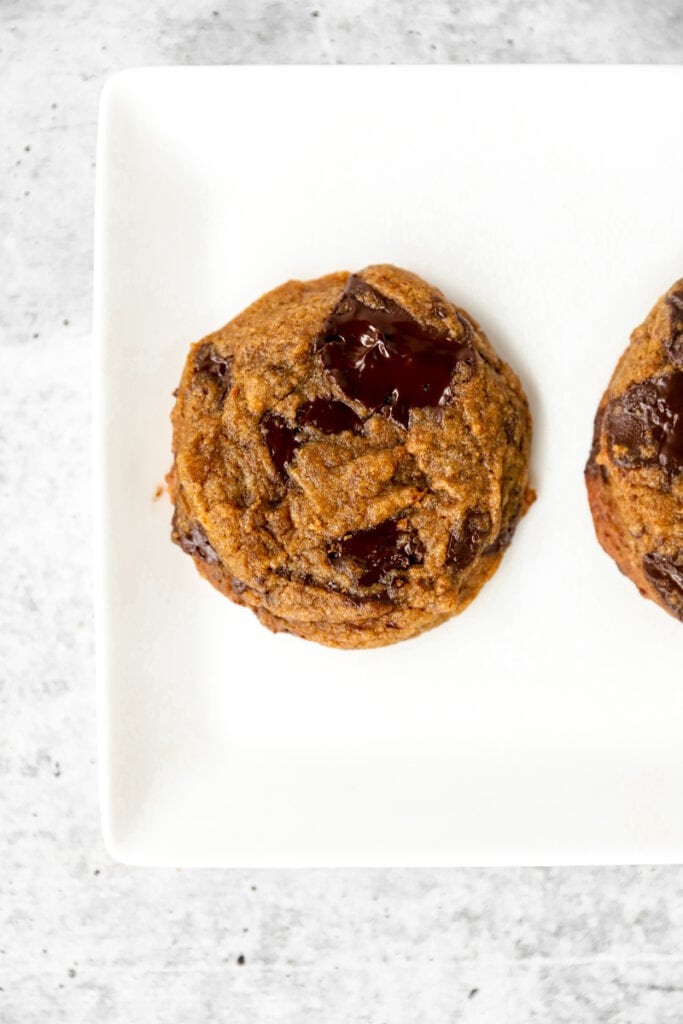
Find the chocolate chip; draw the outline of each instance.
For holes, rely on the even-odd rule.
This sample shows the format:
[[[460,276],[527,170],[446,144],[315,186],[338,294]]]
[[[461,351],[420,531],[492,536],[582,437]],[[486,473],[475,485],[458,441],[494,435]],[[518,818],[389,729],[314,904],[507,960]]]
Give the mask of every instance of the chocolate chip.
[[[627,391],[610,402],[606,410],[605,427],[611,456],[616,464],[625,468],[659,465],[671,476],[683,470],[683,370],[632,385]]]
[[[657,553],[649,553],[643,557],[643,568],[646,576],[657,592],[667,608],[676,616],[683,621],[683,552],[679,552],[675,558],[670,558]]]
[[[301,405],[297,411],[297,422],[300,426],[311,425],[326,434],[337,434],[347,430],[360,434],[363,429],[363,422],[351,408],[343,402],[326,398],[316,398]]]
[[[590,452],[585,468],[585,474],[591,477],[600,476],[603,482],[608,482],[608,470],[604,465],[596,463],[597,457],[600,451],[602,426],[604,418],[605,409],[599,406],[594,419],[593,434]]]
[[[222,402],[230,388],[231,378],[231,367],[232,359],[219,354],[211,343],[205,343],[199,348],[195,357],[195,373],[199,374],[214,380],[219,386],[218,401]]]
[[[286,420],[280,414],[268,412],[264,416],[261,422],[261,428],[274,465],[281,477],[285,479],[287,475],[287,468],[292,461],[300,444],[296,430],[290,427]]]
[[[416,531],[404,520],[406,526],[399,526],[398,520],[387,520],[373,527],[350,533],[332,543],[328,551],[328,558],[333,562],[340,560],[350,565],[353,569],[361,586],[370,586],[380,582],[385,584],[395,582],[393,578],[396,573],[407,570],[410,566],[422,563],[424,551]]]
[[[683,288],[679,288],[669,294],[666,301],[670,311],[670,333],[665,343],[665,349],[668,357],[675,366],[683,366]]]
[[[219,557],[209,541],[203,527],[197,522],[193,523],[188,533],[181,533],[177,527],[177,518],[174,514],[172,539],[189,555],[198,557],[209,564],[219,564]]]
[[[455,341],[448,332],[420,325],[405,309],[380,294],[360,278],[351,275],[341,299],[316,346],[325,369],[349,398],[360,401],[372,411],[381,411],[388,419],[404,428],[408,428],[410,408],[443,406],[452,395],[452,376],[459,367],[462,381],[471,378],[475,368],[476,354],[472,347]]]
[[[450,534],[446,555],[446,565],[450,566],[458,572],[462,571],[470,565],[481,550],[490,532],[491,526],[490,516],[486,512],[470,511],[466,515],[461,525]]]

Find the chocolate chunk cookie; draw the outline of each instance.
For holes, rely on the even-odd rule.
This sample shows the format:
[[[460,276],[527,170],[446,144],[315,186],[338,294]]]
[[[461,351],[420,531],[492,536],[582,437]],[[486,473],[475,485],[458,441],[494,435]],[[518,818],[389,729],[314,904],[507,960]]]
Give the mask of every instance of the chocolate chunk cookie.
[[[419,277],[389,265],[377,265],[354,275],[339,272],[310,282],[291,281],[263,296],[226,326],[191,347],[172,412],[174,463],[168,479],[175,506],[172,539],[193,558],[199,571],[227,597],[252,609],[266,626],[340,648],[376,647],[411,637],[463,610],[494,571],[533,495],[527,484],[531,422],[526,400],[516,375],[497,355],[474,320]]]
[[[630,344],[618,364],[596,414],[593,445],[584,473],[598,541],[626,576],[630,577],[643,595],[655,601],[683,622],[683,279],[662,296],[641,326],[632,333]]]

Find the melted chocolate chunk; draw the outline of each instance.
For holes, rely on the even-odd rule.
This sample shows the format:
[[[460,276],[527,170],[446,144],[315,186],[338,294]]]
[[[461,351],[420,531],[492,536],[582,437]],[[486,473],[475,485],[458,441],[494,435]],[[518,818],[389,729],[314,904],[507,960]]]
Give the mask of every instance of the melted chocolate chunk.
[[[261,422],[261,428],[273,462],[280,476],[285,480],[287,468],[292,461],[300,444],[296,430],[292,429],[284,418],[278,414],[269,412],[265,414]]]
[[[683,620],[683,553],[679,552],[678,556],[675,560],[656,553],[651,553],[644,556],[643,561],[643,568],[646,576],[657,592],[668,609],[681,620]]]
[[[610,402],[606,414],[606,431],[612,457],[616,464],[626,468],[631,468],[659,464],[670,476],[683,471],[683,370],[675,372],[632,385],[627,391]]]
[[[585,469],[586,475],[593,477],[600,476],[603,482],[608,482],[608,472],[606,467],[596,462],[601,446],[601,433],[605,410],[599,407],[595,415],[592,442],[591,447]]]
[[[370,586],[377,583],[392,583],[393,574],[407,570],[410,566],[422,563],[424,551],[416,531],[410,526],[400,528],[397,520],[387,520],[374,527],[350,533],[333,543],[328,550],[328,558],[333,562],[340,559],[351,564],[358,574],[358,581],[361,586]]]
[[[297,422],[300,426],[311,425],[326,434],[337,434],[349,429],[357,434],[362,432],[363,422],[351,408],[343,402],[326,398],[316,398],[301,405],[297,411]]]
[[[197,522],[192,524],[189,534],[183,534],[177,528],[175,515],[174,514],[173,527],[173,538],[180,547],[189,555],[198,557],[209,564],[214,565],[219,564],[220,560],[218,555],[210,543],[203,527]]]
[[[670,328],[671,333],[665,344],[665,348],[670,361],[677,366],[683,366],[683,289],[678,289],[668,295],[666,300],[671,313]]]
[[[359,278],[352,276],[317,346],[324,367],[342,390],[349,398],[360,401],[373,412],[380,411],[389,419],[404,428],[408,427],[410,409],[444,405],[452,394],[452,376],[458,368],[461,380],[469,380],[474,373],[476,354],[472,346],[457,342],[446,332],[422,326],[404,308],[382,296]],[[367,299],[379,308],[367,304]]]
[[[457,572],[461,572],[469,566],[480,551],[490,531],[491,521],[487,512],[469,511],[466,516],[460,528],[452,532],[449,538],[446,556],[446,564],[454,568]]]
[[[211,343],[206,343],[199,348],[195,357],[195,372],[214,379],[219,386],[219,401],[223,401],[230,387],[231,379],[231,366],[232,360],[219,354]]]

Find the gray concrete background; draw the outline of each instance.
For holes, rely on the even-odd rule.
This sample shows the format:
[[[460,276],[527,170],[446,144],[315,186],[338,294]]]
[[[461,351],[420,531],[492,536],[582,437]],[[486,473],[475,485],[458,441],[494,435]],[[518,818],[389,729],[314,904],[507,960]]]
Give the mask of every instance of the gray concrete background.
[[[105,77],[122,67],[165,63],[589,61],[679,62],[683,52],[683,10],[678,2],[489,0],[478,3],[338,0],[301,3],[195,0],[165,3],[0,0],[0,252],[0,865],[0,1024],[104,1022],[412,1022],[680,1024],[683,1017],[683,868],[197,872],[133,870],[111,863],[102,849],[97,811],[89,499],[89,400],[93,176],[97,100]]]

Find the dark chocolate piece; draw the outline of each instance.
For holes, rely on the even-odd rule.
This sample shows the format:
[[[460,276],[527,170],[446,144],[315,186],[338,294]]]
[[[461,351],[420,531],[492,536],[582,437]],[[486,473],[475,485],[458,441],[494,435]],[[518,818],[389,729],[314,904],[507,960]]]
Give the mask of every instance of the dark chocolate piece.
[[[472,346],[455,341],[448,332],[420,325],[406,310],[377,292],[359,278],[351,276],[341,300],[329,320],[324,335],[316,345],[323,365],[348,398],[360,401],[373,412],[379,411],[394,423],[408,428],[410,408],[443,406],[452,395],[452,376],[459,367],[460,380],[469,380],[474,373],[476,354]]]
[[[457,572],[461,572],[471,564],[481,549],[490,531],[491,521],[488,513],[476,511],[469,511],[465,517],[460,527],[452,532],[449,538],[446,556],[446,564],[454,568]]]
[[[195,357],[195,372],[214,379],[219,386],[219,401],[223,401],[230,388],[231,380],[231,366],[232,360],[219,354],[211,343],[205,343],[199,349]]]
[[[643,568],[646,576],[657,592],[668,609],[681,620],[683,620],[683,553],[679,552],[678,556],[675,560],[660,554],[652,553],[645,555],[643,559]]]
[[[586,475],[593,477],[600,476],[603,482],[607,483],[609,476],[607,467],[597,462],[597,457],[600,451],[602,426],[604,418],[605,412],[604,408],[599,407],[595,415],[591,447],[585,469]]]
[[[209,541],[203,527],[197,522],[192,524],[189,534],[183,534],[178,530],[176,517],[174,514],[173,523],[173,538],[187,554],[198,557],[209,564],[216,565],[220,563],[219,557]]]
[[[262,431],[273,462],[280,476],[285,479],[287,475],[286,470],[293,459],[300,442],[297,435],[297,431],[289,426],[286,420],[278,414],[269,412],[265,414],[261,422]]]
[[[610,402],[606,412],[605,426],[612,457],[616,464],[626,468],[632,468],[658,464],[671,476],[683,471],[683,370],[675,372],[632,385],[627,391]]]
[[[325,398],[317,398],[302,404],[297,411],[297,422],[300,426],[311,425],[326,434],[338,434],[346,430],[350,430],[357,434],[362,432],[363,422],[351,408],[341,401]]]
[[[683,287],[669,294],[666,301],[671,313],[670,324],[670,334],[665,344],[666,353],[672,363],[677,366],[683,366]]]
[[[400,527],[398,520],[387,520],[371,528],[350,533],[339,540],[333,542],[328,551],[328,558],[333,562],[339,559],[351,564],[358,574],[358,581],[361,586],[369,586],[379,583],[391,583],[393,574],[407,570],[410,566],[423,563],[423,548],[416,531],[406,523],[406,527]]]

